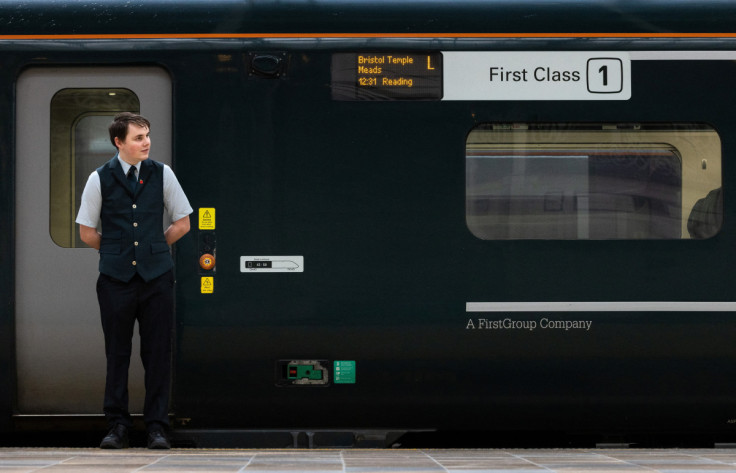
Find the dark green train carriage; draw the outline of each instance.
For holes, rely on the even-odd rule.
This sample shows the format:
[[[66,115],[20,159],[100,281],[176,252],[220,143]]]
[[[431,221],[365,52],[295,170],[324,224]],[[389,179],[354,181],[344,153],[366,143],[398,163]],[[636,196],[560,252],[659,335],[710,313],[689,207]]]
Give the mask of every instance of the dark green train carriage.
[[[308,432],[311,445],[328,444],[329,433],[345,432],[349,442],[416,431],[466,431],[487,439],[498,433],[566,432],[630,439],[643,434],[701,434],[720,442],[732,440],[736,422],[735,207],[729,188],[736,179],[736,120],[730,103],[736,102],[736,8],[726,2],[536,2],[526,1],[400,2],[96,2],[0,2],[0,221],[0,381],[0,432],[90,426],[100,419],[104,372],[102,338],[94,292],[97,254],[79,241],[74,219],[86,175],[114,153],[103,133],[111,114],[135,109],[152,120],[153,158],[172,164],[192,204],[192,232],[175,246],[177,309],[172,421],[182,437],[204,442],[205,433],[228,432],[237,444],[247,444],[263,432],[290,436]],[[131,393],[142,393],[141,367],[133,366]]]

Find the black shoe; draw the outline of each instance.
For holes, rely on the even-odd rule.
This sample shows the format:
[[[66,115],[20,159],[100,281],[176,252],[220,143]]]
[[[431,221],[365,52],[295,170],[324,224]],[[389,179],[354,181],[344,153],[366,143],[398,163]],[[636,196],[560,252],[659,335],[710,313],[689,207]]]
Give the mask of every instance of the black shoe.
[[[103,439],[100,445],[100,448],[105,449],[120,449],[129,447],[128,428],[121,424],[116,424]]]
[[[170,449],[171,447],[170,442],[163,430],[153,430],[148,433],[147,445],[149,449]]]

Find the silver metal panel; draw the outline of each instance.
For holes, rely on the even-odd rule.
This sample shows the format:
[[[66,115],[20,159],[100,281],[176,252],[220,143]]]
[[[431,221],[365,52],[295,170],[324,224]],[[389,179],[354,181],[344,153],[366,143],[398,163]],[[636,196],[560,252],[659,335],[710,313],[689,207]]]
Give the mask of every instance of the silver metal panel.
[[[736,311],[736,302],[687,302],[665,301],[648,301],[644,302],[466,302],[466,312],[663,312],[727,312]]]
[[[95,289],[99,254],[92,248],[76,249],[59,247],[52,240],[49,233],[50,129],[50,102],[55,93],[63,88],[128,88],[139,96],[142,114],[152,121],[152,159],[171,163],[171,79],[161,68],[34,68],[24,72],[17,81],[16,184],[16,291],[16,331],[18,387],[18,409],[21,414],[102,413],[105,373],[104,343]],[[143,380],[136,340],[131,365],[131,412],[142,412]],[[115,155],[112,146],[110,156]]]

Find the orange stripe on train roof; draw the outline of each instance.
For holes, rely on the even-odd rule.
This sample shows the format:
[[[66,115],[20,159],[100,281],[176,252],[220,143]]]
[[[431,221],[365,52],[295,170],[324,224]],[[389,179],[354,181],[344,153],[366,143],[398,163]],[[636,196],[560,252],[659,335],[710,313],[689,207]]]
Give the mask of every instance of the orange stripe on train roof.
[[[730,33],[188,33],[166,34],[38,34],[16,35],[0,35],[0,40],[54,40],[99,39],[215,39],[282,38],[286,39],[293,38],[735,38],[736,33]]]

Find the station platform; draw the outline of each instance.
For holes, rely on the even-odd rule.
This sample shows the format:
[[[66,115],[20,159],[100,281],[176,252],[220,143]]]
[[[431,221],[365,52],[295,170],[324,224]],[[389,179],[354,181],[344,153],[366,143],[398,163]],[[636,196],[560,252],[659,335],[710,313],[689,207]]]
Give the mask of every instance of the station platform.
[[[385,473],[458,473],[462,472],[483,473],[654,473],[691,473],[736,472],[736,449],[672,449],[650,450],[628,449],[563,449],[537,450],[533,449],[447,450],[404,450],[400,449],[348,450],[236,450],[176,449],[161,452],[134,448],[116,451],[92,449],[0,448],[0,473],[64,472],[125,473],[151,472],[164,473],[240,472],[245,473],[261,472],[266,473],[294,472],[315,473],[322,472]]]

